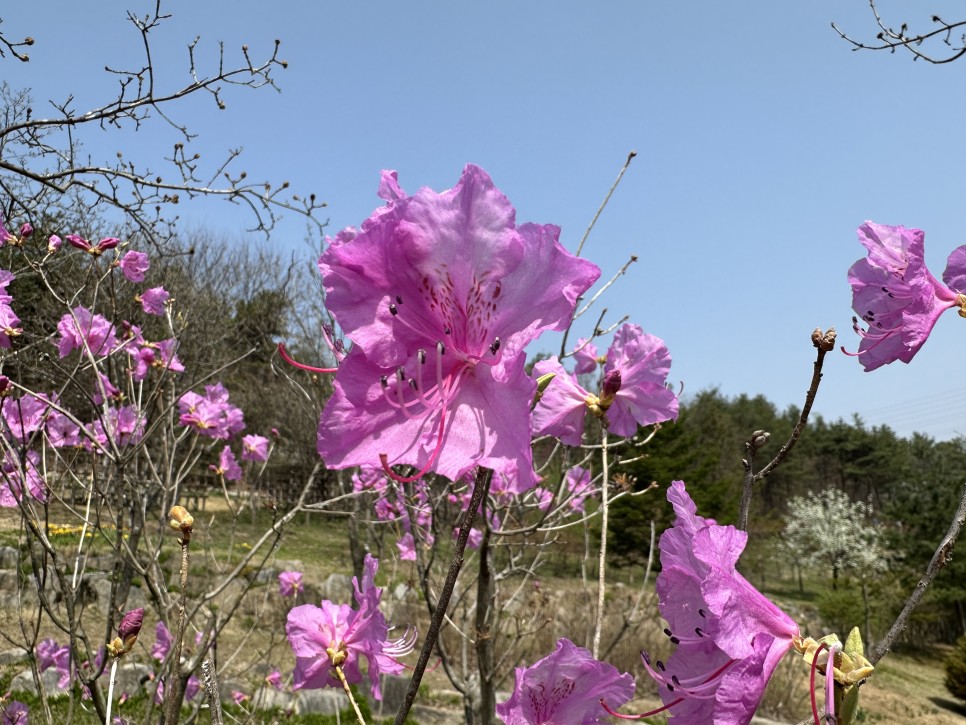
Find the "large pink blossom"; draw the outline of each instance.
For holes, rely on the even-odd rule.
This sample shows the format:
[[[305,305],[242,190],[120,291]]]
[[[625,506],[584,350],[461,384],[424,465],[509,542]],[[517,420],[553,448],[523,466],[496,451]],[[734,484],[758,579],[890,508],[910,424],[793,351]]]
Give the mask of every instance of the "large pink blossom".
[[[150,265],[150,259],[146,253],[131,250],[126,253],[118,263],[125,277],[130,281],[135,283],[144,281],[146,273]]]
[[[670,626],[665,631],[677,647],[666,664],[657,661],[653,667],[649,657],[644,653],[645,666],[659,685],[660,696],[671,713],[669,723],[706,723],[716,725],[742,725],[750,722],[777,663],[791,648],[800,631],[795,622],[759,592],[734,567],[746,543],[748,534],[731,526],[723,526],[697,515],[695,506],[681,481],[674,481],[667,494],[676,514],[674,526],[663,533],[660,542],[662,572],[656,582],[660,611]]]
[[[116,342],[116,332],[114,326],[105,318],[99,314],[95,314],[83,306],[78,306],[70,313],[65,314],[58,323],[57,327],[60,334],[58,345],[59,356],[63,358],[75,349],[80,349],[85,355],[88,349],[93,356],[104,356],[110,353]]]
[[[869,371],[898,360],[908,363],[923,345],[940,315],[948,309],[959,307],[961,315],[966,315],[966,247],[960,247],[949,256],[942,284],[931,274],[924,263],[924,234],[921,230],[879,224],[869,221],[858,228],[859,241],[868,251],[868,257],[859,260],[849,269],[848,278],[853,291],[853,309],[867,326],[866,330],[860,329],[858,318],[853,318],[854,329],[862,338],[857,355],[865,370]]]
[[[576,646],[568,639],[561,637],[554,652],[528,667],[518,667],[515,671],[515,686],[510,699],[496,706],[496,712],[506,725],[583,725],[607,721],[607,713],[599,702],[602,698],[612,707],[619,707],[631,698],[634,692],[634,678],[629,674],[622,674],[610,664],[598,661],[585,649]]]
[[[556,357],[538,362],[534,367],[534,377],[551,373],[555,376],[545,390],[533,413],[534,433],[553,435],[569,445],[579,445],[584,427],[584,416],[588,410],[604,421],[610,431],[618,435],[627,436],[635,434],[639,425],[647,425],[678,418],[678,401],[676,395],[665,386],[671,360],[666,346],[660,338],[646,333],[637,325],[625,324],[617,332],[607,353],[600,389],[597,394],[592,394],[581,386],[574,375],[567,372]]]
[[[529,414],[535,383],[524,371],[526,345],[546,330],[561,330],[569,323],[577,299],[600,275],[595,265],[570,255],[558,242],[558,227],[515,223],[515,210],[482,169],[469,165],[454,188],[440,193],[425,188],[408,197],[398,186],[394,173],[384,172],[378,194],[388,202],[364,223],[360,232],[332,242],[320,259],[328,307],[353,345],[335,376],[335,391],[322,414],[317,447],[330,469],[357,465],[408,464],[455,479],[478,464],[500,470],[516,463],[521,479],[533,485]]]
[[[362,582],[353,577],[357,609],[323,600],[321,606],[301,605],[290,610],[286,621],[286,633],[296,658],[293,689],[315,689],[329,686],[341,688],[341,683],[334,675],[332,668],[337,665],[341,667],[348,682],[352,684],[363,681],[359,661],[364,657],[367,662],[372,695],[376,700],[381,700],[379,681],[380,673],[401,674],[405,667],[396,659],[411,652],[415,636],[413,631],[396,640],[388,640],[389,626],[379,608],[382,590],[373,584],[379,561],[367,554],[365,561]]]

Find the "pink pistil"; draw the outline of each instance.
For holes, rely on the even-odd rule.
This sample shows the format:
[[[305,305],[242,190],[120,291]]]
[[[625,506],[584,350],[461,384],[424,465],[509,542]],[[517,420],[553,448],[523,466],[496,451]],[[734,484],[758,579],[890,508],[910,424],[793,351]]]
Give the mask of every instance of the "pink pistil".
[[[334,373],[338,371],[338,368],[325,368],[310,366],[296,361],[290,356],[288,354],[283,343],[279,342],[278,345],[278,351],[283,360],[294,367],[311,372],[322,373]]]
[[[815,692],[815,678],[818,665],[818,656],[823,650],[829,647],[823,643],[818,648],[813,655],[813,659],[811,664],[810,677],[810,700],[814,721],[814,725],[822,725],[819,718]]]

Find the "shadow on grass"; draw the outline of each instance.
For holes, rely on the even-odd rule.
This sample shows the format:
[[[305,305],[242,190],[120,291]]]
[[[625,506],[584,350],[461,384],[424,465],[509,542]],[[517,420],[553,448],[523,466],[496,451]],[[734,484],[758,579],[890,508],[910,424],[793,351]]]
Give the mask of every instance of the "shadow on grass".
[[[966,717],[966,704],[958,701],[941,697],[930,697],[929,700],[938,707],[948,712],[964,717]]]

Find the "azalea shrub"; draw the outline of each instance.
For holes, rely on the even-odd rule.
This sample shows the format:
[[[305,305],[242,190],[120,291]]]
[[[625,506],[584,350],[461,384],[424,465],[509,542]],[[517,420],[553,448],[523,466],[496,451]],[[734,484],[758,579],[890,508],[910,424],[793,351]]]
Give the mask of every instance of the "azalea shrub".
[[[749,723],[784,656],[796,656],[815,721],[853,722],[861,687],[881,653],[867,655],[852,611],[828,614],[836,629],[815,638],[791,614],[759,592],[738,570],[749,533],[701,515],[683,480],[637,486],[624,465],[646,455],[658,429],[677,420],[681,403],[668,381],[672,356],[662,340],[634,322],[618,320],[604,355],[596,347],[604,329],[568,345],[569,330],[597,299],[600,269],[564,248],[557,226],[517,222],[514,208],[483,169],[468,164],[452,190],[405,193],[395,172],[383,172],[377,193],[384,203],[359,225],[325,240],[318,262],[326,310],[318,329],[325,351],[299,341],[271,362],[302,392],[326,379],[332,394],[304,397],[319,404],[315,468],[289,500],[269,499],[260,483],[284,439],[278,429],[252,429],[218,368],[182,355],[193,311],[178,309],[179,292],[157,282],[154,254],[137,248],[138,236],[91,239],[68,230],[0,229],[6,269],[0,269],[2,466],[0,504],[17,510],[23,534],[20,629],[39,676],[47,670],[108,723],[127,698],[114,687],[123,664],[140,656],[150,662],[147,691],[167,723],[177,722],[182,704],[218,709],[216,646],[238,613],[286,625],[268,634],[263,679],[224,693],[238,708],[255,710],[276,691],[296,702],[308,689],[339,688],[358,721],[365,721],[360,695],[379,703],[396,677],[405,685],[396,720],[406,720],[428,666],[437,666],[460,694],[467,722],[576,723],[666,715],[672,723]],[[953,252],[942,284],[923,267],[921,232],[869,223],[858,232],[870,255],[849,270],[856,310],[865,310],[858,357],[866,369],[913,357],[944,310],[962,307],[963,253]],[[646,574],[641,590],[620,613],[608,610],[608,515],[611,505],[662,488],[674,518],[657,543],[656,606],[662,620],[663,642],[644,642],[656,619]],[[297,513],[313,510],[348,516],[352,593],[309,598],[318,583],[292,568],[260,573]],[[200,575],[191,569],[192,543],[212,533],[188,505],[200,473],[229,510],[228,535],[245,509],[271,508],[271,523],[254,544]],[[582,576],[556,618],[539,577],[562,531],[583,534]],[[796,561],[847,569],[840,539],[808,515],[789,529],[785,548]],[[746,444],[744,520],[754,483],[782,462],[784,453],[756,472],[753,457],[770,436],[757,430]],[[533,362],[533,345],[547,332],[563,333],[559,354]],[[104,580],[106,603],[97,617],[83,607],[85,592]],[[834,344],[834,331],[812,333],[817,369]],[[874,531],[865,540],[862,576],[878,569]],[[631,642],[640,659],[609,662]],[[327,496],[309,500],[324,466]],[[584,620],[560,637],[559,627],[576,611]],[[111,571],[108,582],[88,565],[93,559]],[[10,702],[10,717],[23,718],[23,704]],[[642,696],[662,704],[636,706]]]

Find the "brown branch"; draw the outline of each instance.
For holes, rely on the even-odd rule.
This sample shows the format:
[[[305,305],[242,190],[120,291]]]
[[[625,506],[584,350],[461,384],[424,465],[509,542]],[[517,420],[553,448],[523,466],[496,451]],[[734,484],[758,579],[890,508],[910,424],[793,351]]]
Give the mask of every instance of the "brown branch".
[[[952,62],[966,54],[966,35],[961,35],[957,47],[952,39],[954,30],[966,27],[966,21],[947,22],[937,15],[933,15],[930,20],[938,26],[930,32],[910,34],[908,24],[904,22],[897,29],[884,21],[878,11],[875,0],[869,0],[869,5],[879,31],[876,36],[878,43],[872,44],[857,40],[843,31],[834,22],[830,25],[840,37],[852,45],[854,50],[872,50],[877,51],[886,50],[893,53],[900,47],[910,52],[916,61],[921,59],[929,63],[940,65]],[[925,42],[937,38],[950,49],[945,56],[937,56],[918,50]]]
[[[737,526],[739,530],[747,530],[747,524],[754,484],[764,479],[783,462],[798,440],[805,427],[822,378],[822,370],[826,353],[834,348],[836,335],[835,328],[830,328],[824,334],[819,327],[811,335],[812,344],[817,348],[817,355],[813,367],[813,374],[799,419],[788,440],[780,449],[772,460],[756,474],[753,469],[754,458],[758,450],[768,442],[769,434],[764,431],[755,431],[745,444],[746,456],[741,462],[744,468],[743,489]]]

